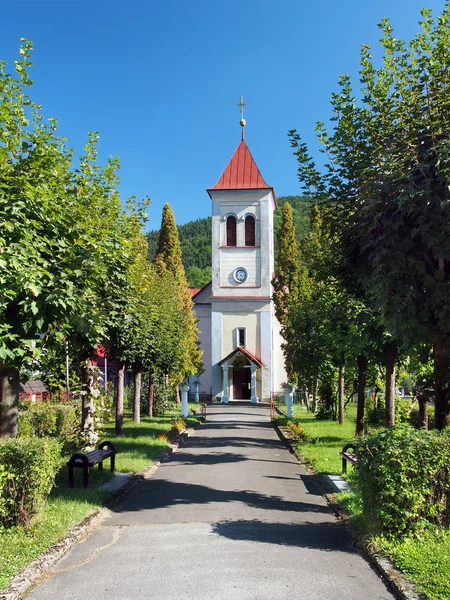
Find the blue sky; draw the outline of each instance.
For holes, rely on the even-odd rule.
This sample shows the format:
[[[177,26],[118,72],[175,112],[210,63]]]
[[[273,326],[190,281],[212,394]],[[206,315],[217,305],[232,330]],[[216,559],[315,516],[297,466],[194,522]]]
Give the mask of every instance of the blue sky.
[[[43,105],[44,116],[58,118],[61,132],[80,155],[88,131],[99,130],[101,161],[112,155],[121,157],[120,190],[123,198],[133,195],[151,197],[148,229],[159,228],[162,206],[169,201],[179,224],[210,215],[211,205],[205,189],[216,183],[240,141],[239,110],[236,105],[241,94],[246,98],[246,141],[267,183],[275,188],[277,195],[295,195],[300,191],[296,176],[296,164],[286,135],[289,129],[296,128],[315,153],[314,122],[330,117],[330,93],[337,90],[338,76],[348,72],[357,84],[360,44],[369,42],[377,55],[378,23],[383,16],[390,16],[397,37],[409,40],[418,30],[419,10],[425,6],[433,9],[435,16],[443,11],[444,0],[317,0],[313,3],[300,0],[120,0],[39,0],[23,0],[5,3],[1,12],[0,58],[8,61],[10,68],[17,57],[21,37],[27,37],[35,43],[32,98]]]

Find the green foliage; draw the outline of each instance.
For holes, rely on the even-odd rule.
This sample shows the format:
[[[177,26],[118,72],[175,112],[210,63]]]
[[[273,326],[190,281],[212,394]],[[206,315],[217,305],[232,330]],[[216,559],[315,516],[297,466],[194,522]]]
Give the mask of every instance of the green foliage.
[[[186,273],[186,277],[191,288],[201,288],[211,280],[211,250],[212,242],[211,217],[199,219],[177,226],[182,255],[182,262]],[[278,197],[278,207],[274,213],[275,259],[275,265],[277,269],[278,253],[278,234],[281,223],[281,216],[284,204],[288,202],[292,208],[293,220],[296,232],[296,240],[299,247],[308,227],[311,202],[306,198],[298,196]],[[147,233],[148,245],[148,257],[150,261],[154,260],[157,253],[159,232],[155,230]]]
[[[433,531],[425,531],[418,535],[400,536],[396,538],[379,536],[375,541],[378,547],[393,560],[395,564],[408,578],[414,582],[418,591],[424,594],[428,600],[447,600],[450,596],[450,580],[448,576],[450,569],[450,533],[448,529]]]
[[[309,226],[309,222],[311,205],[311,200],[305,196],[282,196],[277,198],[278,207],[274,212],[274,238],[275,260],[275,271],[278,271],[278,262],[279,250],[278,241],[280,228],[282,227],[282,216],[285,204],[289,202],[292,212],[292,219],[295,230],[296,245],[299,249],[302,241],[305,236]]]
[[[450,193],[448,183],[450,176],[449,97],[441,91],[450,85],[450,4],[446,3],[441,17],[434,20],[429,9],[422,10],[421,30],[408,44],[394,37],[392,25],[387,18],[381,21],[383,59],[381,66],[376,67],[369,46],[362,46],[360,77],[362,87],[359,102],[355,96],[349,76],[340,77],[340,90],[332,95],[332,128],[330,133],[321,121],[316,126],[319,140],[328,159],[324,169],[318,169],[295,129],[289,134],[299,162],[299,178],[307,192],[330,209],[331,228],[336,235],[333,242],[340,250],[334,254],[341,256],[340,275],[348,290],[354,290],[374,314],[381,328],[391,336],[393,342],[406,348],[410,354],[418,344],[433,346],[435,395],[437,427],[443,428],[450,408],[450,261]]]
[[[292,206],[286,201],[283,206],[281,223],[277,233],[278,249],[278,264],[276,273],[272,280],[273,292],[273,298],[276,316],[279,322],[283,325],[286,320],[290,304],[296,301],[298,297],[299,279],[299,258],[296,238],[295,227],[293,223]]]
[[[37,437],[41,438],[48,437],[53,437],[59,440],[63,445],[67,444],[78,446],[81,442],[80,419],[78,406],[71,403],[63,404],[55,404],[44,402],[41,403],[29,405],[27,409],[19,412],[19,437],[24,438],[28,438]]]
[[[357,477],[363,500],[364,516],[368,530],[373,533],[397,534],[424,529],[433,525],[447,526],[450,521],[448,508],[450,500],[450,437],[446,431],[439,433],[413,429],[409,426],[403,425],[367,437],[359,443]]]
[[[178,334],[175,338],[178,350],[178,370],[172,369],[172,375],[174,383],[179,383],[187,376],[198,374],[203,371],[202,352],[199,347],[197,321],[193,309],[193,305],[182,262],[181,249],[173,212],[169,204],[164,204],[161,226],[159,235],[157,254],[155,260],[155,265],[161,276],[167,272],[174,277],[175,289],[170,301],[175,309],[175,321],[179,323]],[[163,373],[168,374],[167,370]]]
[[[44,348],[41,353],[37,362],[36,368],[39,373],[39,377],[44,383],[47,389],[51,392],[58,392],[65,389],[66,383],[66,349],[64,343],[55,343]],[[81,374],[79,361],[79,357],[75,355],[69,347],[69,389],[72,390],[81,388]]]
[[[32,438],[30,439],[12,439],[0,441],[0,523],[7,527],[18,525],[27,526],[32,518],[39,512],[54,483],[55,477],[61,463],[61,444],[59,440],[48,438]]]
[[[47,354],[58,353],[64,340],[68,338],[73,360],[83,362],[91,360],[97,345],[114,339],[115,332],[128,327],[129,306],[127,296],[130,286],[129,276],[137,228],[142,226],[147,199],[141,203],[131,200],[124,212],[117,189],[118,160],[111,157],[103,167],[98,164],[97,133],[90,133],[78,166],[72,164],[73,150],[67,149],[65,140],[57,135],[57,122],[52,118],[45,124],[39,106],[25,93],[32,83],[29,76],[32,46],[30,42],[23,40],[15,76],[7,73],[4,62],[0,63],[0,254],[1,283],[0,288],[0,368],[4,364],[20,371],[46,347]],[[82,369],[84,390],[83,403],[83,424],[92,407],[92,399],[89,369]],[[14,435],[16,407],[11,399],[15,392],[8,389],[9,412],[6,417],[0,413],[1,423],[8,418],[11,423],[1,428],[2,433]],[[49,369],[48,380],[53,387],[61,383],[61,371]],[[4,398],[0,398],[0,408],[5,405]]]
[[[154,416],[161,416],[167,413],[170,409],[173,404],[174,398],[168,386],[165,382],[163,377],[159,377],[155,382]]]
[[[196,266],[190,266],[186,271],[186,277],[190,288],[202,288],[212,280],[212,266],[207,266],[202,269]]]

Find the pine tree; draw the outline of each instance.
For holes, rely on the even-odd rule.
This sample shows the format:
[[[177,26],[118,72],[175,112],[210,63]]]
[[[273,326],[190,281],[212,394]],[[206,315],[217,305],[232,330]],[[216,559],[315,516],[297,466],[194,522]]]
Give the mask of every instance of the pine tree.
[[[283,324],[288,310],[289,302],[295,301],[298,293],[299,277],[299,260],[295,226],[294,227],[292,208],[287,201],[283,206],[281,225],[278,231],[277,237],[278,245],[278,265],[277,272],[272,281],[273,289],[273,298],[275,306],[275,314],[280,323]]]
[[[181,351],[180,372],[177,379],[179,383],[184,377],[200,373],[203,369],[202,360],[202,353],[199,347],[197,321],[193,309],[193,305],[182,261],[182,256],[178,233],[173,212],[169,204],[165,204],[163,208],[161,227],[158,240],[158,245],[155,264],[160,271],[167,270],[173,274],[178,286],[178,295],[176,299],[179,309],[179,314],[182,324],[180,341]]]

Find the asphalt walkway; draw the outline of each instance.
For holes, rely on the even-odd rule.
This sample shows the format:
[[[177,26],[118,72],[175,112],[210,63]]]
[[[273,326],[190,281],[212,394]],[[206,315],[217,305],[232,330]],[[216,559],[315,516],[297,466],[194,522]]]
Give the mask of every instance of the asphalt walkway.
[[[56,566],[53,575],[29,595],[34,600],[78,600],[83,597],[98,600],[133,600],[142,598],[156,600],[248,600],[309,599],[382,600],[394,597],[371,567],[352,547],[346,526],[337,522],[320,493],[316,477],[305,472],[285,447],[270,424],[267,407],[241,404],[208,406],[208,419],[150,479],[144,481],[81,543],[76,544]]]

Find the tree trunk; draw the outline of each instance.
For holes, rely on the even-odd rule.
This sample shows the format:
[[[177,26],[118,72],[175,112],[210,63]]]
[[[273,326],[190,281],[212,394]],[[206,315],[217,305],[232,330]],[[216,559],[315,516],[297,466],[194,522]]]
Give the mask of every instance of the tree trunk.
[[[309,391],[307,387],[305,387],[305,398],[304,396],[305,404],[307,412],[309,412],[310,408],[309,403]]]
[[[81,425],[83,433],[94,433],[95,428],[94,417],[94,378],[93,367],[91,358],[87,357],[82,360],[81,374],[83,394],[82,399],[82,404]]]
[[[13,437],[17,435],[18,431],[18,420],[19,392],[20,378],[18,370],[7,366],[0,360],[0,438]]]
[[[148,405],[147,416],[149,417],[153,417],[154,397],[154,379],[152,374],[149,370],[148,377]]]
[[[338,382],[338,416],[339,424],[344,424],[345,405],[344,388],[344,374],[345,370],[343,357],[339,363]]]
[[[417,427],[422,428],[428,429],[428,408],[427,397],[419,392],[416,396],[419,404],[419,411]]]
[[[133,414],[133,418],[135,423],[140,423],[140,405],[141,395],[142,373],[142,366],[136,365],[134,369],[134,393]]]
[[[123,421],[124,399],[124,388],[125,366],[124,362],[120,361],[117,361],[117,386],[116,409],[115,433],[120,436],[124,435],[123,434]]]
[[[181,404],[180,394],[178,386],[176,386],[175,394],[176,402],[177,404]]]
[[[398,352],[398,348],[394,342],[390,342],[384,346],[384,352],[386,364],[385,395],[385,425],[390,428],[395,426],[395,410],[396,388],[395,365]]]
[[[363,355],[358,355],[357,359],[358,371],[358,395],[357,412],[356,431],[356,435],[361,436],[364,434],[364,419],[365,397],[366,378],[367,358]]]
[[[312,411],[314,414],[317,410],[317,395],[318,383],[317,379],[314,379],[313,384],[313,396],[312,407]]]
[[[444,344],[439,336],[435,336],[438,337],[433,346],[434,375],[435,397],[435,425],[437,429],[442,430],[448,423],[448,418],[450,410],[450,385],[447,381],[450,374],[450,358]]]

